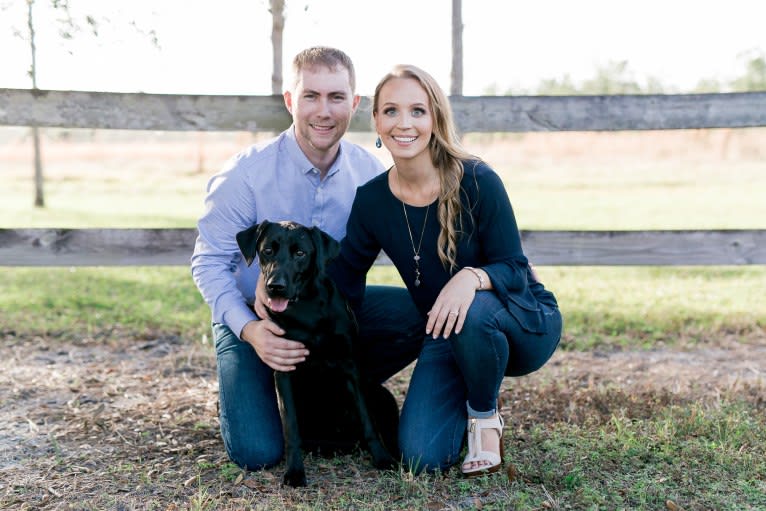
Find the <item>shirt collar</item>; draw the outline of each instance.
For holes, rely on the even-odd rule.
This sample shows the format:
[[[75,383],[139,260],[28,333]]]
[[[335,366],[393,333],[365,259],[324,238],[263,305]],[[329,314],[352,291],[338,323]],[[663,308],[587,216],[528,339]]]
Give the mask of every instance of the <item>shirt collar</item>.
[[[303,174],[310,174],[315,168],[311,162],[302,151],[297,141],[295,133],[295,126],[294,124],[287,130],[286,137],[286,147],[288,155],[295,165],[300,169]],[[345,141],[341,140],[338,154],[334,162],[328,171],[327,177],[331,176],[338,172],[343,165],[344,159],[344,153]]]

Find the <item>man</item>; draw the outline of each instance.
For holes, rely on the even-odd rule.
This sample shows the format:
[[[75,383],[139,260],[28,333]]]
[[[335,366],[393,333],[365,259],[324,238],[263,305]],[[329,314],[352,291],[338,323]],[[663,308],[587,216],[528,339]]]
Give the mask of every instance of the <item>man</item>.
[[[235,238],[236,233],[264,220],[289,220],[321,228],[339,241],[345,234],[346,223],[357,187],[384,170],[380,162],[365,150],[342,139],[361,98],[355,94],[355,72],[350,58],[338,49],[315,46],[299,53],[293,61],[294,80],[291,89],[284,93],[285,106],[294,119],[290,128],[262,146],[248,148],[231,159],[208,183],[205,212],[198,222],[199,234],[191,260],[192,277],[211,310],[219,386],[221,432],[229,458],[240,466],[251,470],[279,464],[283,455],[283,436],[272,372],[292,370],[310,355],[303,344],[282,337],[284,332],[267,317],[259,318],[252,307],[260,271],[257,264],[248,267],[242,258]],[[416,308],[403,287],[368,286],[358,317],[363,369],[380,383],[409,364],[418,354],[423,330]]]

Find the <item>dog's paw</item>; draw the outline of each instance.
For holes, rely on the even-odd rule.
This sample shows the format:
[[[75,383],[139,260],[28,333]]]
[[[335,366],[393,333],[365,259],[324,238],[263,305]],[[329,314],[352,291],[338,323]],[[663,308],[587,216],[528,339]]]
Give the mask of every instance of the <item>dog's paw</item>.
[[[284,474],[283,479],[283,484],[293,487],[303,487],[307,486],[307,481],[304,469],[298,470],[289,470]]]

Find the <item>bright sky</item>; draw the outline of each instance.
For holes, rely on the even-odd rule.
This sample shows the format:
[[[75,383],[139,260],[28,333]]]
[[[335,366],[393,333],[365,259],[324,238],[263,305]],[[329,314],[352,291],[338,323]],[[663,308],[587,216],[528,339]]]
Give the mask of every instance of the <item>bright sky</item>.
[[[542,79],[569,76],[577,83],[592,77],[598,67],[625,59],[636,80],[643,84],[651,76],[681,91],[690,91],[700,79],[715,78],[725,82],[743,73],[747,52],[766,52],[766,0],[463,0],[464,42],[464,95],[482,95],[492,86],[502,92],[508,88],[533,90]],[[85,14],[112,20],[102,25],[98,40],[85,32],[65,44],[58,36],[49,0],[36,0],[38,86],[43,89],[216,94],[269,94],[271,90],[271,18],[266,0],[69,0],[73,15],[80,20]],[[319,44],[340,47],[352,57],[357,68],[359,93],[370,96],[378,79],[397,63],[415,63],[430,72],[449,91],[451,56],[451,0],[288,0],[284,36],[284,72],[287,79],[293,54],[306,47]],[[26,0],[0,0],[0,87],[29,88],[30,51],[28,43],[13,35],[14,29],[26,33]],[[155,29],[161,46],[158,50],[126,23],[133,18],[143,30]]]

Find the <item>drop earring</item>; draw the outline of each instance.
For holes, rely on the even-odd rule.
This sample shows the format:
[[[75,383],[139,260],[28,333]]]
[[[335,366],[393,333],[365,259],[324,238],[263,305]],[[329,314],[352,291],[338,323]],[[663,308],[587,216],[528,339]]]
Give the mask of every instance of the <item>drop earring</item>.
[[[379,135],[376,139],[375,143],[375,147],[377,148],[381,148],[382,146],[382,142],[380,137]]]

